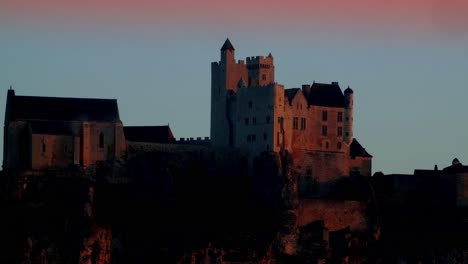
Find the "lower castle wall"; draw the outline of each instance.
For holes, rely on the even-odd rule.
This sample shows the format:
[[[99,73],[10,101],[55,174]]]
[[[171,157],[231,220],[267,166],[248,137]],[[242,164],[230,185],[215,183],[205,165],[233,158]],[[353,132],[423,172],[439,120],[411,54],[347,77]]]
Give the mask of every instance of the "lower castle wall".
[[[293,154],[293,159],[294,169],[302,175],[306,175],[310,176],[319,183],[331,181],[341,176],[345,176],[349,175],[349,168],[347,158],[345,153],[341,152],[329,152],[321,151],[305,152],[295,151]]]
[[[142,152],[149,152],[154,151],[174,153],[182,152],[195,151],[205,151],[209,150],[209,147],[201,145],[191,145],[179,144],[157,143],[135,142],[131,141],[127,141],[128,148],[129,152],[133,153]]]
[[[349,226],[352,231],[361,231],[367,229],[367,223],[365,213],[366,206],[364,202],[357,201],[341,200],[308,199],[302,199],[299,201],[298,216],[298,226],[304,226],[312,222],[319,220],[323,220],[326,227],[331,231],[336,231],[345,228]]]
[[[357,157],[353,158],[350,158],[349,165],[351,173],[353,171],[359,171],[361,175],[370,177],[371,175],[371,159],[366,157]]]

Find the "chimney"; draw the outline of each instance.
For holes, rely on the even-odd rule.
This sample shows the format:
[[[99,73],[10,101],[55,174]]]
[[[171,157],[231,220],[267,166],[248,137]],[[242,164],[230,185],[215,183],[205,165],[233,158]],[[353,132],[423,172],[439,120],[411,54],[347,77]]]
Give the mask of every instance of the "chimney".
[[[311,85],[302,85],[302,91],[306,98],[309,96],[311,88]]]

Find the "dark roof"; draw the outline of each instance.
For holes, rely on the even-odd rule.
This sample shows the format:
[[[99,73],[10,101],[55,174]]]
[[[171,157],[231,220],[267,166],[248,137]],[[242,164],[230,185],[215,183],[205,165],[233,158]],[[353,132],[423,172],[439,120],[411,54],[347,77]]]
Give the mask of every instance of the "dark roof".
[[[350,146],[350,156],[353,157],[371,157],[373,156],[369,154],[355,138],[353,138],[353,140]]]
[[[28,96],[14,96],[8,96],[11,100],[9,116],[10,120],[20,119],[33,120],[58,120],[69,121],[73,120],[80,121],[115,121],[120,120],[118,109],[117,100],[113,99],[99,99],[77,98],[44,97]]]
[[[286,89],[284,90],[285,94],[285,95],[288,99],[291,104],[292,100],[300,89],[298,88],[289,88],[291,89]]]
[[[326,84],[318,83],[314,83],[311,87],[311,89],[308,97],[308,101],[309,105],[313,105],[331,107],[336,107],[345,108],[345,101],[344,96],[338,83]]]
[[[346,88],[344,92],[346,94],[353,94],[353,90],[348,86],[347,90]]]
[[[137,142],[160,143],[166,143],[175,141],[173,134],[169,126],[128,126],[124,127],[125,140]]]
[[[468,173],[468,166],[465,166],[460,163],[456,163],[458,164],[454,164],[443,169],[443,172],[448,173]]]
[[[221,51],[228,50],[235,50],[232,44],[229,39],[230,38],[227,38],[224,44],[221,49]]]
[[[58,121],[30,121],[29,124],[31,128],[32,133],[35,134],[61,135],[73,135],[73,130],[70,126],[70,123],[66,122]]]

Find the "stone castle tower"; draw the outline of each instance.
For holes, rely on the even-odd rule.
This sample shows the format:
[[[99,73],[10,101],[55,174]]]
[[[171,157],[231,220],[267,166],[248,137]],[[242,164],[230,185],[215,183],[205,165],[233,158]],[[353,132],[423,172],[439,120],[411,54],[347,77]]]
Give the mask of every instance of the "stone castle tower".
[[[262,56],[250,57],[245,60],[235,61],[235,49],[228,38],[221,49],[221,61],[212,63],[211,112],[211,142],[213,147],[238,147],[244,145],[248,142],[250,146],[244,146],[254,151],[258,146],[252,149],[251,145],[258,145],[257,136],[263,138],[262,140],[268,142],[260,149],[265,150],[273,147],[274,143],[273,131],[275,111],[272,107],[275,102],[275,91],[278,86],[275,82],[274,75],[274,60],[271,54],[266,57]],[[248,117],[244,111],[249,111],[253,114],[259,116]],[[284,93],[284,88],[281,92],[281,99]],[[258,100],[266,100],[262,104]],[[265,106],[271,106],[266,109]]]
[[[286,89],[275,82],[275,72],[274,59],[271,53],[267,56],[248,57],[244,60],[235,60],[235,49],[228,38],[221,49],[221,61],[212,63],[211,108],[211,143],[214,148],[235,148],[248,154],[252,158],[264,151],[288,151],[304,173],[313,174],[316,180],[325,181],[340,175],[349,175],[351,171],[358,171],[364,175],[371,175],[371,157],[353,136],[354,91],[349,87],[343,92],[336,81],[329,84],[315,83],[297,88]]]

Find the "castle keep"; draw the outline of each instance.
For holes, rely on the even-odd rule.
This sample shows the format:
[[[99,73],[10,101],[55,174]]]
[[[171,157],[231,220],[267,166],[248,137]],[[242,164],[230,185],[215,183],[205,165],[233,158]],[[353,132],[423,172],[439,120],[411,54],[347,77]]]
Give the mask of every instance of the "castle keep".
[[[244,60],[235,60],[235,49],[228,38],[221,49],[221,61],[212,63],[211,106],[211,145],[216,148],[236,148],[246,152],[252,158],[265,151],[281,152],[286,151],[292,154],[298,171],[319,181],[326,181],[338,176],[348,175],[355,170],[370,177],[372,158],[353,136],[353,121],[354,91],[348,87],[343,93],[337,81],[330,84],[315,83],[298,88],[286,89],[275,81],[274,59],[271,53],[267,56],[248,57]]]

